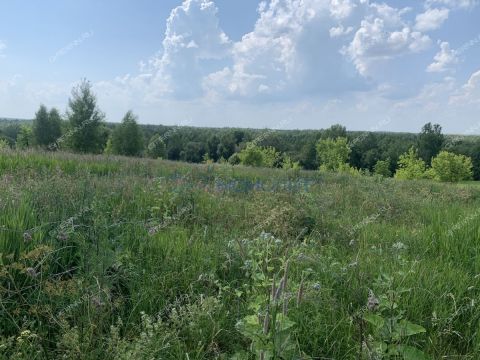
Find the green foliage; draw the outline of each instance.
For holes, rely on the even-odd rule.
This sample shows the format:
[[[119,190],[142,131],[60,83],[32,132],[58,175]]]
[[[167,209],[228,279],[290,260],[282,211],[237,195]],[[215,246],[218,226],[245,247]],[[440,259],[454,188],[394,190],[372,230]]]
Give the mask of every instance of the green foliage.
[[[114,129],[111,139],[112,150],[114,154],[129,156],[140,156],[143,151],[143,136],[137,122],[137,118],[132,111],[128,111],[122,120],[121,124]]]
[[[473,174],[472,167],[473,169],[472,159],[463,155],[458,155],[445,151],[441,151],[432,161],[432,174],[434,179],[446,182],[456,182],[468,180],[472,180]]]
[[[204,143],[200,142],[190,142],[186,143],[184,148],[182,151],[180,156],[183,161],[191,162],[194,163],[198,163],[202,162],[203,158],[203,157],[206,153],[206,149]]]
[[[285,169],[299,170],[302,168],[299,162],[295,161],[292,160],[289,156],[285,155],[284,154],[282,164],[282,168]]]
[[[383,177],[391,177],[392,173],[390,169],[391,162],[390,159],[386,159],[388,160],[378,160],[375,165],[374,168],[374,173]]]
[[[420,158],[424,160],[427,165],[430,165],[432,158],[436,156],[440,151],[445,143],[445,138],[442,132],[442,127],[438,124],[433,125],[430,123],[428,123],[423,126],[420,134],[419,134],[417,147]]]
[[[252,144],[248,144],[246,148],[241,151],[238,155],[242,165],[248,166],[259,167],[271,167],[269,168],[277,167],[281,162],[281,154],[276,151],[274,147],[260,147]]]
[[[244,291],[250,313],[236,323],[236,329],[250,341],[250,350],[257,358],[266,360],[287,358],[288,359],[298,358],[301,354],[296,344],[294,332],[295,322],[288,317],[288,312],[290,300],[289,293],[294,286],[289,271],[291,256],[288,246],[280,240],[275,238],[270,234],[263,233],[258,239],[251,241],[245,240],[237,244],[237,250],[242,256],[244,263],[243,267],[250,282],[243,290],[237,292],[238,296],[242,296]]]
[[[17,149],[24,150],[30,147],[34,144],[34,140],[32,128],[30,126],[22,125],[19,134],[17,135],[16,146]]]
[[[338,124],[333,124],[330,128],[326,129],[321,132],[321,138],[322,140],[331,139],[335,140],[339,138],[346,138],[347,134],[346,127],[342,125]]]
[[[35,116],[33,123],[33,135],[35,143],[39,146],[45,148],[51,148],[61,136],[61,119],[59,114],[57,110],[53,107],[50,111],[43,105],[41,105]]]
[[[0,151],[10,150],[10,147],[7,141],[3,139],[0,139]]]
[[[376,287],[383,293],[377,298],[371,290],[369,296],[366,311],[361,318],[370,325],[371,331],[371,336],[367,338],[362,349],[369,359],[389,359],[424,360],[428,359],[424,352],[414,346],[410,345],[410,338],[416,335],[427,333],[425,328],[406,319],[404,310],[400,309],[400,303],[403,295],[410,292],[410,289],[402,288],[396,285],[394,277],[383,274],[376,282]]]
[[[342,137],[334,139],[329,138],[321,140],[317,143],[317,153],[320,160],[320,169],[326,171],[337,171],[347,163],[351,150],[348,144],[347,138]]]
[[[157,159],[164,159],[166,156],[166,146],[160,134],[155,134],[151,138],[147,147],[147,155],[152,158]]]
[[[99,109],[97,105],[97,100],[95,95],[92,91],[92,85],[87,80],[83,80],[80,84],[73,89],[68,105],[67,116],[69,123],[69,130],[56,142],[62,144],[65,140],[74,152],[87,153],[98,153],[102,152],[106,141],[102,128],[103,125],[104,115]]]
[[[425,178],[426,174],[426,165],[424,161],[418,157],[418,153],[412,146],[408,152],[400,156],[398,163],[398,168],[395,174],[395,178],[402,179],[409,179],[407,180],[416,179],[420,179]]]

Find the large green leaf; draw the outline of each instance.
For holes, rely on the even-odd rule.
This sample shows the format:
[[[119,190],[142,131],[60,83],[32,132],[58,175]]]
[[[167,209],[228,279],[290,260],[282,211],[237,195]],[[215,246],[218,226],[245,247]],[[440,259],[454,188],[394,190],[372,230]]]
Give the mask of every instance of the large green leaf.
[[[371,324],[378,329],[382,328],[384,326],[385,320],[381,316],[374,314],[367,314],[363,316],[363,318],[364,320]]]
[[[406,337],[426,332],[425,328],[419,325],[413,323],[407,320],[401,320],[395,332],[399,334],[402,337]]]
[[[402,355],[404,360],[428,360],[430,359],[424,352],[419,349],[412,346],[404,345],[397,345],[397,349],[400,354]]]

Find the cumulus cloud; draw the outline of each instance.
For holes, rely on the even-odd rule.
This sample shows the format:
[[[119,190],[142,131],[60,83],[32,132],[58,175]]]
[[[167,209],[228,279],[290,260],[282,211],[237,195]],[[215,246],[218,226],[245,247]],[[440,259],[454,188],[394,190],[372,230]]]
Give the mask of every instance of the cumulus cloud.
[[[354,37],[350,44],[344,48],[343,52],[351,58],[360,74],[366,76],[370,75],[370,71],[378,61],[383,61],[407,54],[420,52],[428,48],[431,43],[431,39],[426,35],[419,31],[414,30],[402,19],[402,15],[411,10],[410,8],[397,9],[385,4],[371,4],[370,9],[374,10],[373,13],[367,15],[361,22],[360,28],[356,32]]]
[[[208,70],[203,61],[214,60],[226,56],[231,45],[230,41],[219,25],[219,20],[217,14],[218,10],[213,1],[207,0],[185,0],[181,5],[173,9],[168,19],[163,46],[163,51],[156,57],[150,60],[148,66],[144,66],[150,73],[154,94],[161,96],[171,96],[177,98],[192,98],[201,94],[201,79]]]
[[[450,10],[446,8],[429,8],[423,13],[416,15],[416,22],[415,29],[421,31],[429,31],[434,30],[440,28],[443,23],[448,19]]]
[[[444,72],[450,69],[454,65],[458,63],[459,61],[456,51],[451,49],[448,42],[440,42],[440,50],[434,57],[434,62],[430,64],[427,68],[427,72]]]
[[[206,77],[204,84],[209,94],[224,94],[231,97],[279,97],[305,95],[324,92],[349,91],[363,86],[353,67],[340,53],[341,44],[332,38],[353,31],[351,27],[343,27],[338,21],[349,17],[358,5],[354,1],[338,0],[273,0],[268,3],[263,2],[259,8],[259,16],[253,31],[243,36],[242,40],[234,44],[232,52],[233,65],[225,68]]]

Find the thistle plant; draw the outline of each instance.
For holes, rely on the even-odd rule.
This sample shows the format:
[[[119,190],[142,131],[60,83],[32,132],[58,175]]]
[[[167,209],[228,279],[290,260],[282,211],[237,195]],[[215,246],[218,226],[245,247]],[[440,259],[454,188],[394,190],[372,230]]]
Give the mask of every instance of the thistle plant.
[[[244,264],[244,269],[251,282],[246,291],[248,306],[250,313],[238,322],[236,327],[239,332],[251,341],[250,351],[260,360],[276,359],[285,359],[300,358],[301,354],[294,340],[294,332],[295,322],[288,317],[289,302],[295,298],[290,289],[289,275],[290,261],[289,256],[292,250],[280,240],[269,234],[263,233],[258,239],[239,243],[241,253],[245,255]],[[303,294],[302,286],[299,286],[296,302],[301,301]]]
[[[371,331],[368,337],[362,343],[362,353],[367,356],[367,359],[397,359],[414,360],[427,359],[427,356],[413,344],[412,338],[416,335],[421,334],[426,332],[425,328],[406,319],[404,310],[400,309],[401,296],[411,291],[410,289],[402,288],[395,283],[395,277],[384,274],[376,280],[375,287],[384,292],[377,297],[371,289],[367,301],[367,305],[362,317],[363,321],[369,324]]]

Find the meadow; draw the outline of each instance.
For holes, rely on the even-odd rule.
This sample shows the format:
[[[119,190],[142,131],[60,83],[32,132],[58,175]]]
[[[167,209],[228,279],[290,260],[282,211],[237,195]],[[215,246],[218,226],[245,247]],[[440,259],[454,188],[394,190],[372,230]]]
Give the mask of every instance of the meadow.
[[[479,259],[480,221],[480,187],[469,184],[449,184],[425,180],[405,181],[374,176],[356,176],[315,171],[252,168],[217,164],[189,164],[158,160],[97,155],[5,151],[0,154],[0,359],[413,359],[480,359],[480,264]]]

